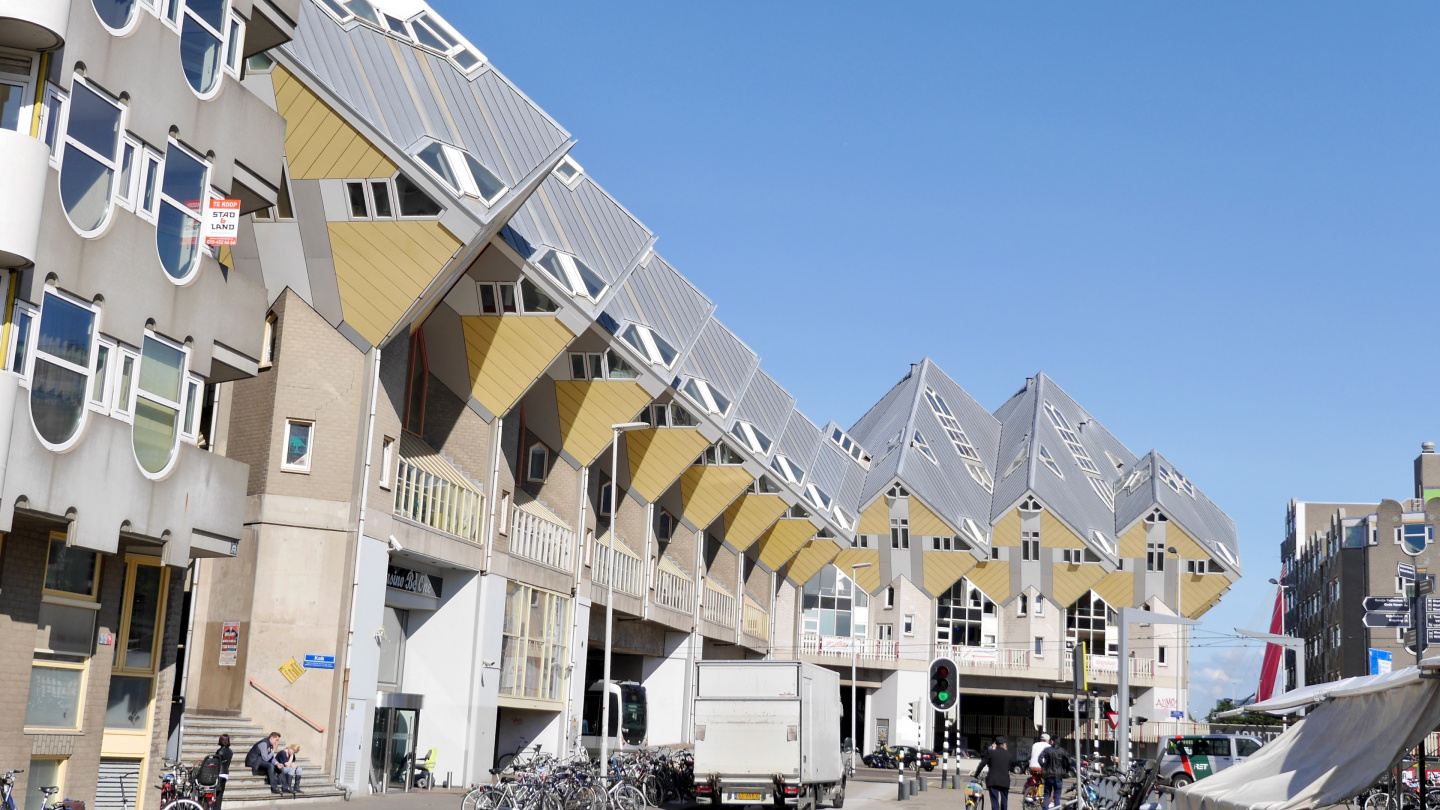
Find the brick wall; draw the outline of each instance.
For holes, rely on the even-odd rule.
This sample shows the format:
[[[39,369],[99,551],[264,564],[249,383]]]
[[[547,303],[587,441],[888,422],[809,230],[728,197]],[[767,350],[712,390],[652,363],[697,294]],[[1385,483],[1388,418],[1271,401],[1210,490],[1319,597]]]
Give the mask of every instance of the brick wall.
[[[237,380],[232,383],[230,419],[226,435],[226,456],[250,465],[247,494],[252,495],[264,492],[267,488],[270,465],[270,449],[272,444],[274,403],[278,373],[273,364],[269,369],[261,370],[256,377]],[[284,316],[288,301],[297,300],[287,289],[275,302],[273,310],[277,317],[275,328],[283,337],[285,327]],[[283,357],[283,346],[279,353]]]

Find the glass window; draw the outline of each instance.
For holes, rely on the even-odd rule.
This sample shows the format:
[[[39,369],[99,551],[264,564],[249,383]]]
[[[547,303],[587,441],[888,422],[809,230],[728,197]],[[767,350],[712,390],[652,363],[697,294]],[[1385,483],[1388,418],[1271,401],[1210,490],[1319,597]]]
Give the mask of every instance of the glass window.
[[[95,552],[67,545],[64,533],[56,532],[50,536],[44,585],[45,590],[72,596],[80,596],[91,599],[95,599],[98,585],[99,555]]]
[[[78,436],[83,419],[88,388],[92,347],[95,335],[96,312],[47,290],[44,295],[35,344],[36,355],[31,376],[30,400],[32,421],[41,439],[54,450],[65,446]]]
[[[198,95],[207,96],[215,90],[219,80],[223,62],[223,46],[226,41],[225,28],[228,12],[228,0],[187,0],[184,9],[185,15],[181,26],[180,49],[182,68],[189,84]]]
[[[114,31],[121,31],[126,28],[132,18],[136,5],[135,0],[93,0],[93,6],[102,23]]]
[[[365,186],[364,182],[347,182],[346,186],[352,219],[369,219],[370,215]]]
[[[7,80],[0,80],[0,128],[12,131],[20,131],[21,113],[27,102],[27,98],[29,94],[27,85]],[[4,72],[4,67],[0,64],[0,72]]]
[[[25,810],[39,810],[45,803],[46,796],[35,788],[42,787],[58,787],[61,791],[55,795],[63,798],[65,794],[63,779],[64,760],[56,758],[35,758],[30,760],[28,779],[29,789],[23,802]]]
[[[1247,757],[1256,753],[1260,750],[1261,746],[1260,742],[1251,738],[1241,737],[1235,739],[1237,754],[1240,757]]]
[[[1406,554],[1417,555],[1424,551],[1429,534],[1429,525],[1421,523],[1403,524],[1399,531],[1401,536],[1402,549]]]
[[[117,155],[121,139],[122,110],[119,104],[104,96],[77,78],[72,87],[60,180],[61,201],[72,225],[83,235],[93,235],[108,221],[117,166]]]
[[[174,458],[179,431],[181,385],[186,359],[184,351],[147,334],[142,351],[132,429],[132,443],[137,460],[144,471],[152,475],[159,475],[167,469]]]
[[[395,186],[401,215],[407,217],[431,217],[438,216],[441,211],[440,205],[432,199],[422,190],[402,174],[395,177]]]
[[[123,667],[130,670],[154,670],[159,612],[163,597],[161,586],[162,569],[157,565],[135,564],[128,607],[128,618],[125,628],[125,641]]]
[[[147,726],[152,686],[152,679],[148,677],[126,676],[113,675],[110,680],[105,721],[105,729],[136,730],[144,730]]]
[[[559,163],[554,171],[555,175],[564,183],[568,186],[573,187],[575,181],[581,174],[583,170],[574,160],[567,156]]]
[[[437,143],[431,143],[416,154],[423,164],[456,193],[460,193],[460,184],[453,170],[443,147]]]
[[[537,482],[544,482],[548,464],[548,451],[544,445],[536,443],[531,446],[528,454],[527,469],[527,480]]]
[[[488,203],[493,201],[508,188],[496,175],[468,153],[462,153],[479,192],[479,198]]]
[[[37,661],[31,671],[25,726],[36,728],[74,729],[79,727],[84,670],[82,666],[61,666],[48,664]]]
[[[556,312],[559,308],[557,304],[528,279],[523,279],[519,282],[523,307],[526,314],[539,314]],[[511,300],[505,311],[514,313],[513,295],[514,285],[501,285],[502,295],[508,289]],[[483,300],[485,290],[488,285],[481,286]],[[493,308],[493,292],[491,305]]]
[[[182,282],[188,280],[198,266],[202,245],[200,237],[202,211],[206,197],[208,166],[191,155],[176,143],[172,142],[167,147],[160,193],[161,202],[157,227],[157,247],[162,266],[173,281]]]
[[[374,205],[374,215],[378,218],[393,218],[394,214],[392,208],[388,182],[382,181],[371,181],[371,187]]]
[[[612,349],[607,351],[606,356],[608,368],[608,378],[613,379],[634,379],[639,377],[638,371]]]
[[[502,634],[500,695],[557,701],[563,700],[563,669],[566,657],[566,641],[564,629],[568,626],[569,598],[513,582],[508,585]]]
[[[287,470],[306,471],[310,470],[313,422],[286,420],[286,438],[285,453],[282,468]]]

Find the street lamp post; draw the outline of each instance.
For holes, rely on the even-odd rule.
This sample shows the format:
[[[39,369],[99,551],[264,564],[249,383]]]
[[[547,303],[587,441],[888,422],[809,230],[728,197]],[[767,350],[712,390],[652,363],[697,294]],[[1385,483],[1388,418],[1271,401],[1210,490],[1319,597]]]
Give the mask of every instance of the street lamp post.
[[[857,641],[854,637],[854,622],[852,614],[851,627],[852,673],[850,719],[851,733],[851,751],[850,764],[852,773],[856,766],[856,750],[858,746],[857,727],[857,674],[858,648]],[[854,573],[859,569],[870,567],[872,563],[865,562],[852,564],[850,568],[852,584],[852,588],[858,589],[860,587]],[[852,610],[854,605],[854,600],[852,595]]]
[[[1182,681],[1183,675],[1183,658],[1181,641],[1184,637],[1185,630],[1183,626],[1177,625],[1176,664],[1176,707],[1183,715],[1178,718],[1172,718],[1176,724],[1176,734],[1180,734],[1179,722],[1184,719],[1185,708],[1181,708]],[[1184,618],[1182,593],[1184,568],[1184,561],[1179,557],[1179,553],[1176,547],[1170,546],[1166,551],[1176,556],[1177,564],[1176,615]]]
[[[631,430],[652,427],[646,422],[631,422],[613,425],[609,508],[610,506],[608,553],[606,564],[607,591],[605,637],[603,669],[603,683],[601,695],[602,711],[600,734],[600,761],[603,774],[609,774],[608,761],[609,720],[613,621],[613,576],[615,564],[614,553],[615,529],[618,510],[618,444],[621,433]]]
[[[1280,582],[1276,578],[1272,578],[1267,581],[1281,591],[1281,635],[1286,635],[1285,617],[1288,612],[1288,606],[1284,601],[1284,591],[1294,587]],[[1297,664],[1297,672],[1303,672],[1303,664],[1300,660],[1304,653],[1303,648],[1295,649]],[[1302,678],[1296,678],[1294,688],[1298,688],[1305,685]],[[1284,653],[1282,651],[1282,669],[1285,669]],[[1282,648],[1287,652],[1289,648]],[[1289,691],[1287,688],[1281,691]]]

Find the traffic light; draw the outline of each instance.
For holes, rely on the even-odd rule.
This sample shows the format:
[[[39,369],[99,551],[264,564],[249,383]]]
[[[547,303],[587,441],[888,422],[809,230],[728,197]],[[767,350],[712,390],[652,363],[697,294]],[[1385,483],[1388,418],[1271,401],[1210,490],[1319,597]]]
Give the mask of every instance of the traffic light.
[[[908,704],[908,709],[909,719],[913,722],[920,723],[922,716],[922,701],[917,699]]]
[[[938,712],[946,712],[956,705],[958,698],[958,672],[954,661],[943,656],[932,661],[929,668],[930,680],[929,702],[932,708]]]

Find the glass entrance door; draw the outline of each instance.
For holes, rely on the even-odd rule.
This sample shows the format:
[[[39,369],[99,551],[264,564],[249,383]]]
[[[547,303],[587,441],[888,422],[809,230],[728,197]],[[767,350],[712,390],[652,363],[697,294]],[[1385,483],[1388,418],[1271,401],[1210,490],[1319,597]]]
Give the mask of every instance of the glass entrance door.
[[[418,724],[419,709],[377,707],[372,731],[371,752],[371,783],[378,791],[385,792],[392,788],[404,790],[413,770]]]

